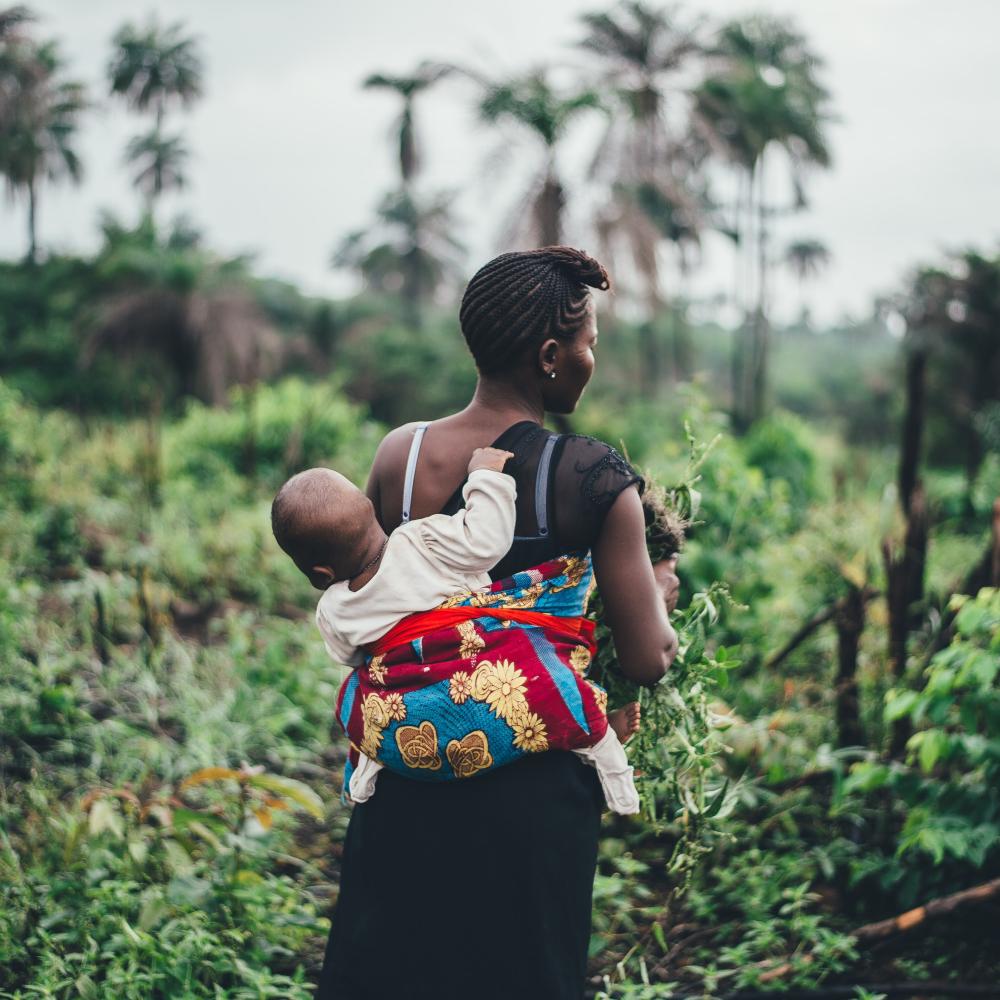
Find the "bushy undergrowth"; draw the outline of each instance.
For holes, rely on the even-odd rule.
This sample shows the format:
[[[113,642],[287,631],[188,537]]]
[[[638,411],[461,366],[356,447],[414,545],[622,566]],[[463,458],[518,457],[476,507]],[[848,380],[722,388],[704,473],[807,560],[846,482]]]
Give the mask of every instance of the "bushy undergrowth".
[[[175,419],[82,425],[62,412],[36,410],[0,381],[0,989],[2,997],[307,997],[320,962],[346,814],[338,799],[341,746],[329,733],[340,669],[328,661],[307,614],[313,594],[268,537],[267,504],[282,476],[304,464],[329,464],[361,480],[381,430],[332,386],[289,381],[236,396],[228,411],[194,406]],[[642,820],[607,819],[595,889],[591,981],[609,997],[656,997],[847,980],[865,961],[851,929],[995,874],[1000,866],[996,759],[997,612],[995,591],[955,604],[955,635],[933,656],[934,624],[985,538],[964,515],[948,520],[948,480],[931,478],[929,492],[946,531],[935,535],[925,613],[907,678],[887,677],[884,604],[872,598],[857,663],[864,746],[837,746],[834,631],[825,625],[774,668],[767,663],[800,623],[852,587],[883,588],[877,540],[893,526],[891,485],[876,454],[855,455],[796,419],[779,416],[739,441],[695,389],[664,406],[655,425],[647,407],[592,413],[591,432],[636,443],[630,458],[667,486],[694,523],[680,557],[682,654],[667,684],[644,696],[647,724],[630,753],[642,770],[648,813]],[[912,722],[911,758],[893,762],[884,755],[888,731],[903,715]],[[609,675],[613,699],[632,696]],[[911,973],[922,958],[901,956]]]

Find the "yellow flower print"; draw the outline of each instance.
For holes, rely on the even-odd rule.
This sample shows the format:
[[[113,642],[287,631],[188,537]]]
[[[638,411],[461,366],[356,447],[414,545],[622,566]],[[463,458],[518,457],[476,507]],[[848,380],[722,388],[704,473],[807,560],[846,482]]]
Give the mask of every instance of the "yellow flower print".
[[[481,729],[470,733],[461,740],[451,740],[446,747],[446,756],[457,777],[462,778],[471,776],[479,771],[487,769],[493,765],[493,758],[489,751],[487,736]]]
[[[470,590],[466,590],[448,598],[436,607],[439,609],[446,609],[462,605],[471,597],[473,592]]]
[[[606,691],[595,683],[589,680],[585,681],[592,689],[594,697],[599,709],[603,712],[607,712],[608,697]]]
[[[581,676],[584,676],[591,662],[591,655],[589,650],[584,645],[579,645],[572,650],[569,656],[570,664],[575,672]]]
[[[544,589],[544,583],[540,582],[524,588],[519,595],[501,591],[497,592],[480,591],[474,594],[469,602],[470,606],[477,607],[484,607],[495,606],[507,609],[519,609],[530,608],[535,606]]]
[[[473,693],[473,687],[469,674],[463,671],[456,671],[450,680],[449,689],[449,693],[452,700],[457,704],[463,704]]]
[[[384,729],[390,720],[385,701],[378,694],[372,693],[366,696],[362,704],[362,715],[366,728]]]
[[[384,686],[387,672],[383,665],[384,655],[374,656],[368,666],[369,675],[374,684]]]
[[[459,623],[456,627],[461,639],[459,655],[463,659],[470,659],[476,656],[486,645],[485,641],[476,631],[474,624],[471,620]]]
[[[386,710],[390,718],[395,721],[401,721],[405,719],[407,714],[405,705],[401,694],[393,692],[389,694],[385,700],[385,704]]]
[[[513,720],[511,724],[514,734],[514,745],[528,752],[539,752],[548,749],[548,743],[545,725],[538,715],[526,711],[523,715]]]
[[[563,570],[564,582],[559,585],[553,585],[549,588],[551,593],[557,593],[575,587],[579,584],[587,570],[588,566],[586,559],[579,557],[568,557],[565,562]]]
[[[440,769],[442,764],[437,745],[437,733],[433,724],[425,720],[418,726],[402,726],[397,729],[395,735],[397,746],[404,762],[409,768],[436,770]]]
[[[486,661],[473,674],[473,696],[478,700],[485,701],[494,714],[508,722],[527,711],[527,702],[524,692],[526,680],[521,671],[517,669],[513,662],[506,660],[499,660],[494,663]]]
[[[366,696],[362,704],[363,737],[360,749],[367,756],[373,759],[377,759],[383,738],[382,730],[388,725],[390,718],[387,706],[377,694],[372,693]]]

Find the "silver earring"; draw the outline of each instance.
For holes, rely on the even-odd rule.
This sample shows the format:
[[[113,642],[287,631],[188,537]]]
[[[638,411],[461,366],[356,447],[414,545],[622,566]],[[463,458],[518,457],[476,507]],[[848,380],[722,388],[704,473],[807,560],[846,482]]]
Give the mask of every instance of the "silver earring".
[[[551,372],[550,370],[549,376],[552,380],[556,377],[556,373],[553,369]]]

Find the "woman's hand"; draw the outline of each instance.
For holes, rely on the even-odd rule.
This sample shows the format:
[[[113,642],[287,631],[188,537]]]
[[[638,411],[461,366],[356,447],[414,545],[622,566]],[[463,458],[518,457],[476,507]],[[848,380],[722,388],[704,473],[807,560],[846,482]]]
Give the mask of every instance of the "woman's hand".
[[[678,557],[676,553],[670,557],[653,564],[654,577],[663,599],[667,612],[672,613],[676,608],[678,602],[680,583],[676,570]]]

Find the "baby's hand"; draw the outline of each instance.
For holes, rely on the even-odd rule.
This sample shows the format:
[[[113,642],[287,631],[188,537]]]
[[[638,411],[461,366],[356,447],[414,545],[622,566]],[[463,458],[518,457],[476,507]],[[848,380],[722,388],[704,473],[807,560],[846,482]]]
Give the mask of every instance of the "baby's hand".
[[[475,449],[467,469],[469,474],[477,470],[484,469],[501,472],[507,459],[514,457],[511,452],[490,447]]]

